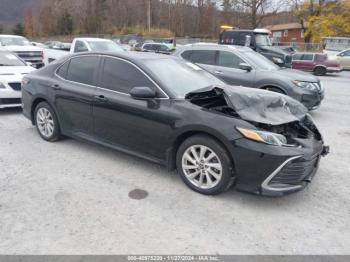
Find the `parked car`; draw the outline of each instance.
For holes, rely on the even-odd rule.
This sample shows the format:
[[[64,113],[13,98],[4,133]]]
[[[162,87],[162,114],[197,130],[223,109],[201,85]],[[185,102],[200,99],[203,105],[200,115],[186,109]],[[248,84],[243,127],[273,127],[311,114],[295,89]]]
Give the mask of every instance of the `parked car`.
[[[44,50],[44,60],[46,65],[54,61],[70,54],[85,52],[90,52],[97,51],[95,52],[106,51],[125,51],[120,45],[108,39],[96,38],[75,38],[72,43],[68,51],[63,50],[47,49]]]
[[[209,195],[221,193],[234,184],[237,189],[258,194],[277,196],[301,190],[309,183],[316,172],[321,156],[328,152],[328,147],[324,146],[322,137],[305,107],[295,100],[284,95],[257,89],[230,86],[194,64],[172,56],[168,56],[134,52],[117,52],[113,53],[96,53],[72,55],[25,77],[22,90],[24,114],[34,124],[43,140],[52,141],[59,140],[62,135],[91,141],[168,166],[169,171],[176,168],[187,185],[195,191]]]
[[[168,46],[172,44],[158,43],[138,43],[140,44],[136,44],[134,48],[135,51],[146,52],[150,52],[166,54],[170,54],[175,50]]]
[[[125,35],[120,37],[120,40],[121,44],[126,44],[130,45],[134,43],[136,43],[143,42],[144,40],[142,36],[135,34],[128,34],[130,35]]]
[[[32,45],[43,49],[43,48],[47,48],[46,47],[44,44],[37,42],[31,42]]]
[[[46,48],[55,49],[55,50],[70,51],[71,45],[71,43],[68,43],[56,41],[50,41],[45,43]]]
[[[40,67],[44,66],[43,59],[43,49],[39,47],[35,46],[34,46],[25,38],[21,36],[11,35],[0,35],[0,50],[6,50],[12,52],[13,52],[26,62],[30,63],[36,68],[40,68]]]
[[[293,55],[292,68],[304,71],[311,72],[318,76],[323,76],[327,74],[328,73],[338,73],[342,71],[343,69],[338,61],[334,60],[329,60],[327,55],[326,54],[318,53],[297,53]]]
[[[234,29],[230,30],[227,30],[221,33],[220,36],[219,44],[227,45],[231,45],[246,46],[251,48],[255,51],[259,53],[281,67],[291,67],[292,58],[291,55],[292,53],[278,47],[273,46],[270,38],[269,37],[270,31],[266,29],[245,30],[239,29]]]
[[[23,76],[35,70],[33,67],[29,66],[21,59],[16,55],[8,51],[0,51],[0,109],[10,107],[21,107],[21,83]]]
[[[174,54],[177,56],[197,64],[224,81],[231,85],[239,85],[268,90],[285,94],[299,101],[310,110],[315,109],[319,107],[324,97],[324,90],[319,79],[311,75],[292,69],[279,67],[263,56],[247,47],[218,45],[216,44],[192,44],[177,50]]]
[[[348,49],[343,51],[338,54],[337,54],[336,58],[340,64],[343,68],[343,69],[350,70],[350,49]]]

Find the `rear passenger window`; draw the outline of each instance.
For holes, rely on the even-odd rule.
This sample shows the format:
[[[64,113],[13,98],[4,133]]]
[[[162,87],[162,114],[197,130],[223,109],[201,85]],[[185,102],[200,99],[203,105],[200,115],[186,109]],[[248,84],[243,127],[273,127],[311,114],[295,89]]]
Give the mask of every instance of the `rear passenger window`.
[[[70,62],[68,61],[69,62],[65,62],[57,71],[57,76],[58,74],[61,78],[66,79],[68,67]]]
[[[251,34],[247,33],[249,32],[224,32],[220,41],[221,44],[237,45],[244,46],[246,41],[246,36]]]
[[[148,45],[144,45],[143,49],[148,50],[152,50],[152,45],[150,44],[146,44]]]
[[[244,62],[241,58],[234,54],[230,52],[222,51],[219,52],[218,61],[218,66],[228,67],[233,68],[239,68],[239,64]]]
[[[292,58],[294,59],[292,60],[301,60],[302,54],[294,54]]]
[[[101,82],[101,87],[111,90],[124,93],[129,94],[130,90],[135,87],[149,87],[155,89],[154,85],[141,71],[131,64],[122,60],[110,58],[105,58],[105,60]]]
[[[192,51],[191,61],[194,63],[204,64],[211,65],[215,65],[215,57],[216,51],[212,50],[195,50],[197,51]]]
[[[76,82],[90,85],[94,85],[94,76],[96,72],[98,65],[99,61],[99,57],[93,56],[81,56],[83,57],[72,58],[70,62],[66,79],[72,81]]]

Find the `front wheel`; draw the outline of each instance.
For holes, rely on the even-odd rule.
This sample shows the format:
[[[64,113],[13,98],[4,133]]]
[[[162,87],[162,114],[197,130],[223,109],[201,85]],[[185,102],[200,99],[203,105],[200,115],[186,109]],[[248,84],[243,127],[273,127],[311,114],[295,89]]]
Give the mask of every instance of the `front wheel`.
[[[35,113],[35,123],[37,130],[39,134],[44,140],[52,142],[55,141],[59,140],[61,137],[58,120],[56,115],[54,111],[50,105],[46,102],[41,102],[36,106]]]
[[[233,181],[232,170],[232,163],[225,149],[217,142],[209,136],[201,135],[196,135],[185,140],[178,149],[176,163],[177,169],[183,180],[191,189],[202,194],[209,195],[216,195],[228,189],[231,185]]]

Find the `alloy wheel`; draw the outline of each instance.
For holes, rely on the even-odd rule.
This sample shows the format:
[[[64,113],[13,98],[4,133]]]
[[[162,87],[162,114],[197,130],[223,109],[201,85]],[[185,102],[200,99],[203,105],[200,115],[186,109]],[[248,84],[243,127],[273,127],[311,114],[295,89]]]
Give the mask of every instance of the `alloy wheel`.
[[[53,135],[55,127],[53,117],[50,111],[47,109],[43,107],[37,111],[36,119],[36,123],[40,133],[44,136],[44,137],[49,138]]]
[[[222,177],[223,168],[220,160],[216,153],[211,149],[203,145],[193,145],[188,148],[184,153],[182,157],[182,168],[185,175],[188,180],[194,185],[199,188],[204,189],[210,189],[216,186],[220,181]]]

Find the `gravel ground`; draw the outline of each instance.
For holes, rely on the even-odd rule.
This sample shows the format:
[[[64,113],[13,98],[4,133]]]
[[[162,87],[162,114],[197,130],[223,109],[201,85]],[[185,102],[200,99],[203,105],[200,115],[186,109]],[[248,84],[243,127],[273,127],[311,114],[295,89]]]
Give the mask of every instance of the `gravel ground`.
[[[24,118],[19,110],[4,110],[0,112],[0,253],[7,254],[202,254],[350,254],[350,72],[344,72],[340,75],[323,77],[326,93],[326,98],[321,108],[312,113],[331,149],[331,154],[322,160],[319,171],[311,184],[304,191],[281,198],[265,198],[241,193],[231,190],[219,196],[209,197],[195,193],[186,187],[174,172],[168,173],[164,167],[99,146],[68,139],[55,143],[44,143],[28,120]],[[135,189],[143,189],[149,193],[144,195],[132,192],[130,196],[146,197],[140,200],[130,199],[129,192]]]

